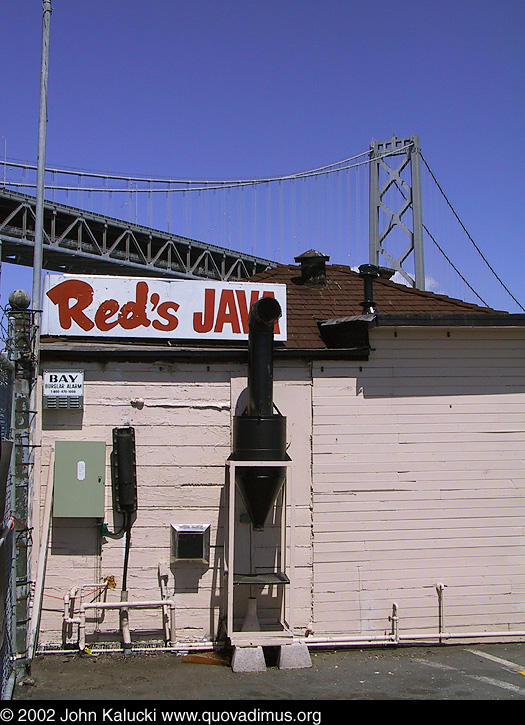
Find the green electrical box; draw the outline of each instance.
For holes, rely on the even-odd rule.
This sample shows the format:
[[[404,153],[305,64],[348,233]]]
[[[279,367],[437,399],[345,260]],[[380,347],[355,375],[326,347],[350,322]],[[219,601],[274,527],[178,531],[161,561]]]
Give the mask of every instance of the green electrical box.
[[[105,442],[95,441],[55,441],[54,487],[53,517],[87,517],[104,518],[104,511],[105,464],[106,448]]]

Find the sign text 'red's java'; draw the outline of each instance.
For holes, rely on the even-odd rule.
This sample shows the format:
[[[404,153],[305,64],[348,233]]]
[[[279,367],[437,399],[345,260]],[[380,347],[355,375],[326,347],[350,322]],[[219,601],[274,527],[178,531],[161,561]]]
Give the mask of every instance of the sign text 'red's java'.
[[[283,313],[274,330],[276,340],[286,340],[286,289],[284,285],[271,285],[244,283],[211,282],[196,280],[172,280],[107,277],[60,276],[50,275],[45,278],[42,334],[61,335],[123,337],[168,337],[172,339],[247,339],[250,306],[261,296],[275,297],[280,303]]]

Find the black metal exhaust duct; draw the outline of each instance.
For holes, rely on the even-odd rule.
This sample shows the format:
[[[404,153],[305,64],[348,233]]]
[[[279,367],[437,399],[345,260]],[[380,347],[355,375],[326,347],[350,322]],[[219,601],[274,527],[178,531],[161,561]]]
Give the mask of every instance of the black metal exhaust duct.
[[[359,267],[359,274],[364,280],[364,294],[365,298],[362,303],[362,314],[376,314],[378,310],[374,300],[374,279],[380,276],[379,266],[370,264],[364,264]]]
[[[249,328],[248,399],[244,415],[233,417],[233,447],[231,459],[237,461],[289,461],[286,451],[286,419],[278,412],[274,414],[273,393],[273,329],[282,312],[278,301],[270,297],[263,297],[254,303],[250,311]],[[285,480],[286,468],[278,466],[267,466],[247,467],[237,466],[236,482],[255,530],[262,530]]]

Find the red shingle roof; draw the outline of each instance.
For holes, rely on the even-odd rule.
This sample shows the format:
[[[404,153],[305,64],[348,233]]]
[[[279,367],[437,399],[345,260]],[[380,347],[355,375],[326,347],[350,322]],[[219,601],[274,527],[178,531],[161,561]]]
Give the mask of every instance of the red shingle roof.
[[[314,349],[326,347],[319,334],[318,321],[343,317],[361,315],[364,292],[363,280],[358,273],[343,265],[326,265],[327,285],[322,288],[311,287],[300,283],[301,271],[300,266],[288,265],[279,265],[252,277],[249,282],[263,282],[285,284],[287,288],[287,299],[288,339],[285,346],[289,348]],[[391,314],[447,314],[451,315],[464,314],[509,314],[465,302],[442,295],[410,288],[383,278],[377,278],[374,282],[374,299],[380,316]]]

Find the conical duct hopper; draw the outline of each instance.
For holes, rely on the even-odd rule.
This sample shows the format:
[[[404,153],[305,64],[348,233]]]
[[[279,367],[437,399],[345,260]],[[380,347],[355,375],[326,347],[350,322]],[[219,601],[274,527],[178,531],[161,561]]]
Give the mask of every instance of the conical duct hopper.
[[[233,425],[233,447],[231,459],[237,461],[289,461],[286,451],[286,418],[273,412],[273,326],[282,313],[279,303],[272,297],[263,297],[253,304],[250,312],[249,332],[248,404],[245,414],[234,418]],[[237,466],[236,482],[255,530],[262,530],[283,485],[286,473],[285,466]]]
[[[233,451],[232,458],[237,461],[289,461],[286,451],[286,418],[279,415],[258,418],[249,416],[238,416],[234,419],[233,430]],[[273,507],[285,480],[286,468],[278,466],[237,466],[236,482],[255,530],[262,530],[269,514]]]

